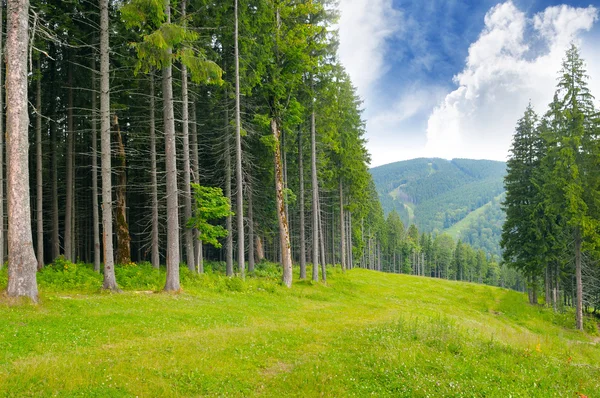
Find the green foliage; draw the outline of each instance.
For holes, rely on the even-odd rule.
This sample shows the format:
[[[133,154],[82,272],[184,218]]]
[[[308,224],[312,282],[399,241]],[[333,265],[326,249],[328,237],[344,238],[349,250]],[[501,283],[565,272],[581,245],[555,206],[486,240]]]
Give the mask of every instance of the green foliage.
[[[194,191],[194,202],[195,204],[193,217],[187,223],[188,228],[196,228],[199,232],[199,239],[217,248],[222,247],[218,239],[227,236],[228,231],[220,225],[215,225],[210,222],[215,220],[219,220],[235,214],[231,210],[231,205],[228,198],[224,196],[221,188],[213,187],[207,187],[193,183],[192,187]]]

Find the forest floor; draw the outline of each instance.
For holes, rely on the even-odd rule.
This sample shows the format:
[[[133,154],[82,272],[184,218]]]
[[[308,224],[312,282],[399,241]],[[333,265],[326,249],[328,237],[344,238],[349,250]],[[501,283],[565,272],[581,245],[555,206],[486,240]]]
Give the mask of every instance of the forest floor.
[[[600,345],[595,345],[596,325],[590,318],[586,326],[590,334],[573,330],[573,313],[555,314],[548,309],[529,306],[523,294],[493,287],[403,275],[392,275],[357,269],[345,273],[331,268],[327,284],[296,281],[292,289],[281,288],[275,276],[265,272],[259,277],[228,279],[215,272],[196,277],[183,272],[183,291],[178,294],[154,293],[165,274],[146,267],[131,266],[116,275],[125,291],[120,294],[99,293],[100,277],[90,276],[84,266],[63,265],[40,274],[40,304],[15,303],[5,297],[0,297],[0,396],[123,397],[228,396],[362,396],[421,397],[456,396],[517,397],[600,397]],[[0,273],[0,290],[6,287],[6,270]]]

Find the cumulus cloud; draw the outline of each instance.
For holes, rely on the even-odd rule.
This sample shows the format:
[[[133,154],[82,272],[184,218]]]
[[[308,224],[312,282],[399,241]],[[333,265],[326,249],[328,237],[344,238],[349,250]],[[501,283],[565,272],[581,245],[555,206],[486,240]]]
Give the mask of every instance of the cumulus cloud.
[[[430,115],[427,124],[427,143],[424,150],[427,155],[447,158],[462,157],[505,160],[509,149],[516,122],[521,116],[529,100],[539,113],[545,112],[555,90],[557,74],[567,46],[573,41],[580,45],[580,34],[591,29],[598,16],[596,7],[576,8],[565,5],[550,7],[530,18],[515,6],[511,0],[492,8],[485,16],[485,26],[477,41],[471,44],[464,70],[453,78],[457,88],[446,96]]]
[[[400,29],[401,13],[392,7],[392,0],[341,0],[339,6],[341,13],[339,23],[340,44],[339,51],[340,60],[345,66],[361,97],[369,101],[371,87],[386,72],[385,56],[387,52],[386,40]]]

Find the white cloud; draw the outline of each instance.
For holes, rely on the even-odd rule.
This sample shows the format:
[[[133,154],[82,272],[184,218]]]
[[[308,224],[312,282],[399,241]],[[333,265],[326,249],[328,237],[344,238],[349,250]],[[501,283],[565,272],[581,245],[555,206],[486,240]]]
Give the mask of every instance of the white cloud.
[[[401,13],[392,7],[392,0],[341,0],[339,7],[341,13],[339,23],[340,44],[339,51],[339,56],[342,63],[346,68],[361,97],[368,103],[373,85],[386,71],[385,57],[386,53],[386,40],[393,35],[400,29]]]
[[[590,30],[597,18],[597,9],[591,6],[587,8],[575,8],[563,5],[549,8],[530,19],[509,0],[490,9],[485,18],[485,27],[477,41],[470,46],[465,69],[453,78],[458,88],[446,96],[430,115],[427,128],[427,143],[424,150],[427,155],[447,158],[462,157],[505,160],[509,149],[514,128],[530,100],[539,113],[545,112],[555,90],[557,74],[567,46],[573,41],[580,44],[579,33]],[[583,57],[590,48],[584,46]]]

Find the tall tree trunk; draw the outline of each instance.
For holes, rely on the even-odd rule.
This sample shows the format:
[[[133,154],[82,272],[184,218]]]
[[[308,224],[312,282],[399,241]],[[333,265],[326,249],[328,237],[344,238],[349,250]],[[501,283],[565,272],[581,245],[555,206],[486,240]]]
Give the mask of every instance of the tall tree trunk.
[[[37,238],[37,254],[38,270],[42,269],[44,265],[44,247],[43,214],[43,168],[42,145],[42,106],[41,83],[42,74],[41,73],[41,62],[38,58],[38,63],[37,67],[38,71],[38,78],[36,82],[36,188]]]
[[[192,177],[193,183],[200,184],[199,165],[197,128],[196,107],[196,103],[192,101],[191,110],[191,121],[190,125],[191,129],[190,133],[191,157]],[[199,274],[204,272],[203,266],[202,245],[202,241],[199,240],[199,231],[196,229],[193,230],[193,239],[195,251],[195,265]]]
[[[172,52],[171,47],[167,51],[167,56],[169,60],[167,65],[163,67],[163,112],[165,141],[166,175],[167,215],[167,276],[164,290],[169,291],[180,291],[179,266],[180,258],[178,196],[177,171],[177,158],[175,130],[173,92],[171,56]],[[170,0],[164,0],[164,5],[167,23],[171,23],[171,19]]]
[[[238,0],[235,0],[235,91],[235,108],[236,130],[236,204],[237,229],[238,259],[238,265],[241,277],[243,278],[245,273],[245,261],[244,256],[245,252],[244,231],[243,185],[242,160],[241,129],[240,88],[239,45]]]
[[[318,209],[318,183],[316,153],[316,137],[315,114],[314,108],[311,114],[311,171],[312,193],[312,263],[313,261],[312,278],[313,281],[318,281],[319,250],[318,225],[319,220]],[[314,98],[313,100],[313,109],[314,107]]]
[[[112,128],[117,145],[116,162],[117,181],[116,198],[117,253],[116,260],[117,264],[127,264],[131,262],[131,252],[130,245],[131,239],[127,220],[126,199],[127,176],[126,175],[126,154],[120,129],[117,116],[113,114],[113,123]]]
[[[6,80],[7,102],[7,116],[8,206],[8,295],[12,297],[28,297],[37,303],[38,297],[36,274],[37,264],[32,242],[29,185],[28,144],[28,131],[29,117],[28,113],[27,74],[28,22],[29,0],[9,0],[7,12],[7,75]]]
[[[251,274],[255,269],[255,261],[254,238],[254,228],[253,205],[253,195],[252,191],[247,184],[248,191],[247,195],[248,201],[248,270]]]
[[[225,135],[224,133],[225,147],[225,195],[231,204],[231,140],[229,126],[228,94],[226,89],[225,102]],[[226,219],[226,228],[228,232],[226,239],[226,275],[230,277],[233,276],[233,245],[232,222],[232,217],[230,214]]]
[[[184,217],[185,221],[184,226],[184,239],[187,265],[189,270],[195,272],[195,261],[194,249],[193,230],[185,225],[192,216],[191,170],[190,165],[189,123],[189,107],[188,84],[188,74],[186,65],[182,64],[181,69],[182,108],[182,130],[183,152],[183,185]],[[187,0],[181,0],[181,13],[184,27],[186,24],[186,14]]]
[[[3,267],[5,258],[5,247],[4,242],[5,238],[4,213],[4,133],[4,125],[2,116],[4,108],[3,77],[4,56],[3,47],[3,9],[4,7],[3,2],[0,2],[0,270]]]
[[[299,179],[299,214],[300,240],[299,238],[300,252],[299,262],[300,268],[300,279],[306,279],[306,253],[305,230],[305,201],[304,178],[303,155],[303,151],[302,132],[300,128],[298,132],[298,157]]]
[[[265,253],[263,244],[263,240],[260,235],[256,234],[256,253],[257,261],[260,262],[264,260],[265,258]]]
[[[93,227],[94,264],[95,272],[100,272],[100,265],[101,261],[100,246],[99,214],[98,207],[98,173],[97,150],[97,101],[96,62],[96,58],[94,54],[92,57],[92,97],[91,101],[92,111],[91,125],[92,133],[92,201]]]
[[[348,217],[348,261],[349,267],[350,269],[354,268],[353,252],[352,250],[353,246],[352,227],[352,214],[353,213],[349,212]]]
[[[339,182],[339,186],[340,208],[340,219],[341,243],[340,241],[341,247],[341,264],[342,270],[346,270],[346,252],[345,248],[346,242],[345,232],[344,213],[344,205],[343,184],[341,176]]]
[[[65,183],[66,191],[65,216],[64,228],[64,255],[66,260],[73,261],[73,233],[72,235],[74,201],[73,197],[74,177],[73,167],[74,163],[73,154],[74,147],[73,94],[73,63],[69,55],[68,78],[68,92],[66,144],[66,179]]]
[[[104,272],[103,289],[117,291],[118,287],[116,282],[114,266],[112,211],[111,150],[110,101],[109,71],[110,66],[109,61],[109,31],[108,0],[99,0],[100,12],[100,106],[101,128],[102,201],[103,236],[104,258]]]
[[[283,272],[282,280],[285,286],[291,287],[292,283],[292,265],[290,239],[287,218],[285,210],[283,172],[281,154],[280,137],[280,133],[277,122],[274,118],[271,121],[271,128],[273,136],[275,140],[275,151],[274,155],[276,194],[276,201],[279,229],[281,261]]]
[[[583,295],[582,272],[582,258],[581,260],[582,240],[580,230],[576,228],[575,235],[575,263],[576,267],[575,271],[576,287],[576,326],[579,330],[583,330]]]
[[[326,266],[325,251],[324,242],[325,240],[323,232],[323,224],[321,210],[321,206],[320,199],[318,196],[317,201],[317,205],[318,211],[317,209],[318,219],[318,228],[320,240],[320,244],[321,266],[321,273],[322,281],[326,283]]]
[[[150,145],[151,167],[151,187],[152,207],[151,230],[151,261],[152,265],[155,269],[159,269],[160,265],[159,242],[159,219],[158,196],[157,162],[156,142],[155,110],[155,99],[154,74],[150,73],[150,121],[149,125],[150,133]]]
[[[52,226],[52,259],[54,260],[60,256],[60,245],[59,222],[58,186],[58,159],[57,148],[58,144],[57,140],[56,115],[57,117],[56,106],[56,102],[53,95],[51,100],[52,106],[52,115],[54,116],[53,120],[50,120],[50,130],[52,146],[52,215],[53,219]],[[54,76],[55,66],[54,62],[51,72]],[[52,80],[55,85],[57,83],[54,78]]]

